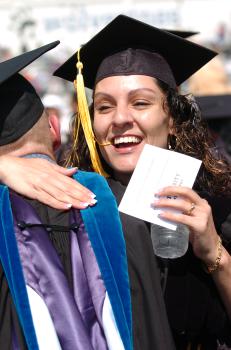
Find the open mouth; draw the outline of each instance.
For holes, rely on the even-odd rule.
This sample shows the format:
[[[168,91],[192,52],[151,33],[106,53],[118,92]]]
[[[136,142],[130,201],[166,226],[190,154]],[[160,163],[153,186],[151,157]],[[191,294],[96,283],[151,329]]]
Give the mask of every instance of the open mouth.
[[[135,136],[119,136],[121,137],[116,137],[114,138],[112,143],[116,148],[120,148],[129,147],[136,145],[142,142],[142,138]]]

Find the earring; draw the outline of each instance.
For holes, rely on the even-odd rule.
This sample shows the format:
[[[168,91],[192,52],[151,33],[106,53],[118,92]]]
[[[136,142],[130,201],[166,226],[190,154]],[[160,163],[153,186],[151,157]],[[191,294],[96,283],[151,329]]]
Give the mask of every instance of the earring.
[[[170,136],[171,136],[169,133],[167,140],[167,146],[168,150],[171,150],[172,148],[170,140]]]
[[[167,146],[168,150],[174,150],[176,147],[177,141],[177,137],[175,135],[171,134],[169,134],[167,140]]]

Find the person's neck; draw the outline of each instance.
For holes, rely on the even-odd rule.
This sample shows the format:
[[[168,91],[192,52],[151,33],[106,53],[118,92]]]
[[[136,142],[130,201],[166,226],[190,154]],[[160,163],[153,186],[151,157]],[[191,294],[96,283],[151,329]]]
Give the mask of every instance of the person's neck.
[[[51,162],[56,162],[54,158],[47,154],[40,153],[34,152],[36,153],[31,153],[23,155],[20,157],[27,158],[36,158],[45,159]]]
[[[122,184],[126,186],[127,186],[129,182],[132,175],[132,173],[125,173],[114,171],[113,174],[113,178],[118,181]]]
[[[53,151],[44,146],[31,144],[29,142],[24,145],[17,147],[13,144],[9,144],[5,146],[1,146],[0,149],[0,155],[6,155],[18,157],[25,157],[28,155],[34,154],[37,155],[41,155],[41,159],[43,156],[49,158],[53,160],[54,161],[56,161],[56,159]]]

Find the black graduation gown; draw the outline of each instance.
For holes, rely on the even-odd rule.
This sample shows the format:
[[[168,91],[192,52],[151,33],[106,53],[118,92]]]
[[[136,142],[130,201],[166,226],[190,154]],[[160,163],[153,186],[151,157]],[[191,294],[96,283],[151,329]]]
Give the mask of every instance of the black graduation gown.
[[[190,246],[186,255],[178,259],[168,261],[168,275],[165,296],[166,305],[169,319],[177,345],[177,349],[181,350],[186,348],[187,344],[191,343],[192,349],[202,343],[202,350],[211,350],[218,349],[217,344],[217,338],[220,344],[225,344],[229,347],[221,347],[221,349],[231,349],[231,324],[229,320],[212,278],[209,274],[206,273],[200,260],[195,257]],[[208,201],[212,208],[215,225],[222,238],[223,243],[230,252],[231,245],[231,199],[223,197],[212,197],[205,192],[199,192],[200,196]]]
[[[160,259],[154,256],[150,234],[150,226],[143,221],[125,214],[121,213],[121,218],[126,242],[131,288],[135,349],[168,349],[171,345],[165,309],[166,304],[168,318],[174,338],[177,350],[196,349],[199,344],[203,344],[202,350],[217,350],[217,336],[223,342],[230,344],[231,330],[227,315],[211,278],[203,269],[201,261],[194,256],[190,247],[184,257],[172,260]],[[207,199],[212,207],[218,232],[223,233],[223,241],[231,242],[231,232],[230,228],[231,217],[229,216],[229,223],[226,219],[231,210],[230,199],[225,200],[224,198],[212,199],[205,194],[199,193]],[[108,179],[109,184],[119,204],[126,187],[114,180]],[[165,305],[163,305],[163,291],[159,288],[162,276],[165,276],[162,284],[165,290]],[[157,264],[160,270],[158,273]]]
[[[156,260],[153,252],[149,228],[149,226],[143,221],[122,213],[120,213],[126,243],[129,275],[131,288],[133,328],[134,350],[167,350],[175,348],[173,342],[171,332],[169,326],[162,292],[160,282],[160,276]],[[109,179],[108,182],[119,204],[125,189],[119,182]]]

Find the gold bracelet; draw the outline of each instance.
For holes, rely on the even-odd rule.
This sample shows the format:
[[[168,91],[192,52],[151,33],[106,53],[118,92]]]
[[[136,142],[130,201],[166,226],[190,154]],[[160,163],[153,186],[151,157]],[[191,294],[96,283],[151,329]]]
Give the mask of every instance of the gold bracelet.
[[[214,272],[219,269],[222,253],[222,241],[219,235],[217,246],[217,256],[214,264],[212,265],[205,265],[205,271],[210,274]]]

